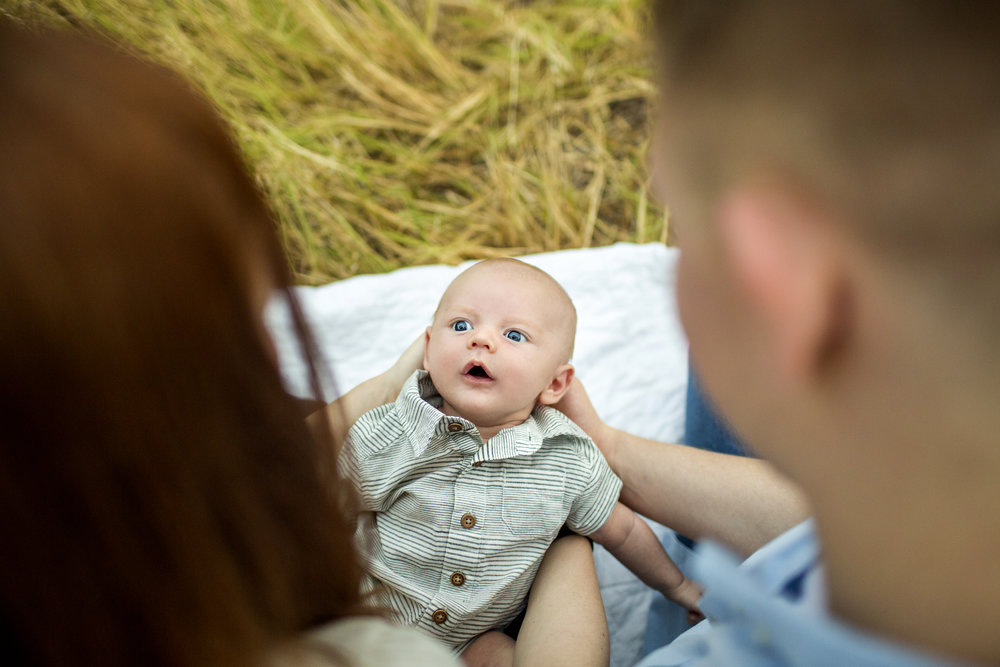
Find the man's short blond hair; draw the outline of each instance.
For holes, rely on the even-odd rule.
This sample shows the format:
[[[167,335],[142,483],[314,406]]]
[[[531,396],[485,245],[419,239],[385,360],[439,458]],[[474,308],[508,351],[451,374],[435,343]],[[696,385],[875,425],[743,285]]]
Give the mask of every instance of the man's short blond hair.
[[[800,181],[802,187],[818,193],[872,239],[887,238],[896,249],[961,245],[980,250],[984,242],[1000,248],[1000,189],[995,182],[1000,170],[1000,5],[993,3],[958,3],[911,0],[800,0],[665,0],[653,3],[666,122],[680,126],[682,163],[694,181],[712,191],[747,172],[765,167]]]

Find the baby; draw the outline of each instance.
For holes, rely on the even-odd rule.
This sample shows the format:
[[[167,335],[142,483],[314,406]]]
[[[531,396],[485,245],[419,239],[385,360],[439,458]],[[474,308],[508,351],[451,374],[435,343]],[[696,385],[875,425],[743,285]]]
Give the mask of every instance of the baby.
[[[600,543],[650,586],[695,613],[701,590],[678,570],[647,525],[617,500],[622,485],[586,434],[554,408],[573,380],[571,358],[576,324],[575,308],[565,291],[546,273],[516,259],[481,261],[458,276],[445,291],[426,335],[424,367],[408,380],[396,401],[364,414],[350,430],[341,463],[358,488],[364,510],[358,525],[359,545],[370,563],[366,588],[402,622],[419,627],[460,652],[484,632],[504,628],[521,611],[543,555],[563,525]]]

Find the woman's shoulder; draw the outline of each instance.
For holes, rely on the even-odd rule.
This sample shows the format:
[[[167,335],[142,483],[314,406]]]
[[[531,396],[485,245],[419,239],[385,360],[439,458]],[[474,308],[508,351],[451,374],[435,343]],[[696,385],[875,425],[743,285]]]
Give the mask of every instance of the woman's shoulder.
[[[277,667],[314,667],[345,664],[354,667],[376,667],[398,665],[421,667],[456,666],[460,664],[456,656],[447,648],[412,628],[395,625],[378,616],[358,616],[332,622],[309,632],[299,646],[299,650],[284,653],[282,659],[273,664]]]

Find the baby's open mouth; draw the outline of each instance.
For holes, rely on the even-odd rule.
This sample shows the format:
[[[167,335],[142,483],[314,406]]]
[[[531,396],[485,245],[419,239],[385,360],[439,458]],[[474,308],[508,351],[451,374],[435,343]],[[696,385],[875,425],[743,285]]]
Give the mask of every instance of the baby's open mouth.
[[[481,378],[492,379],[486,369],[479,365],[473,364],[466,372],[466,374],[475,377]]]

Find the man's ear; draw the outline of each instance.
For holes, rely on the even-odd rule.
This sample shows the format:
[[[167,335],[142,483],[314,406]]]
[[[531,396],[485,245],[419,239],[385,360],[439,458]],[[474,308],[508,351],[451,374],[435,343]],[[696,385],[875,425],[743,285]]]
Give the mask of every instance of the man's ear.
[[[841,349],[849,323],[850,282],[847,278],[842,227],[831,213],[813,199],[792,189],[771,185],[757,185],[736,189],[725,198],[719,210],[719,228],[724,248],[735,278],[752,308],[762,317],[767,333],[776,370],[787,380],[798,382],[821,370]]]
[[[538,403],[545,405],[552,405],[558,402],[568,390],[572,382],[575,370],[572,365],[567,363],[560,366],[550,384],[539,394]]]
[[[428,326],[425,331],[425,339],[423,359],[423,369],[429,369],[428,351],[430,339],[431,331],[431,326]]]

